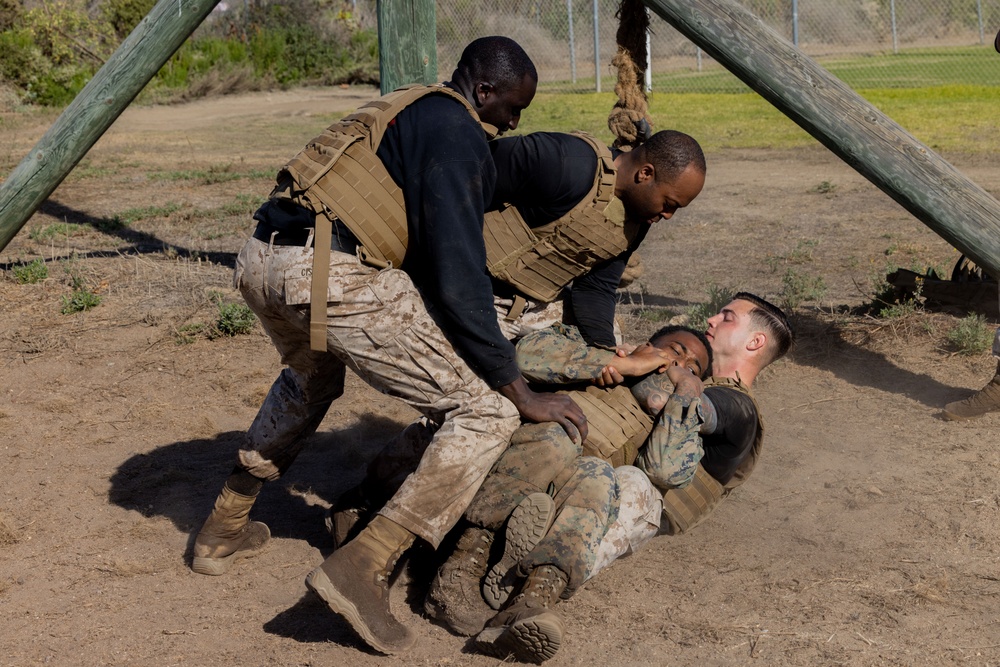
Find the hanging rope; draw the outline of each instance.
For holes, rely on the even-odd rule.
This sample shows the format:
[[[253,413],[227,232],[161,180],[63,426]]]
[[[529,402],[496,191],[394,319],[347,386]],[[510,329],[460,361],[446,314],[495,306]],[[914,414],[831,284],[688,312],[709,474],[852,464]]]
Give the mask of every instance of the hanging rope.
[[[648,64],[646,56],[646,34],[649,28],[649,19],[642,0],[622,0],[615,17],[620,21],[616,37],[618,51],[612,62],[618,73],[617,82],[614,89],[618,98],[608,118],[609,128],[615,137],[614,147],[623,150],[630,150],[648,138],[652,132],[646,95],[639,82],[643,77]]]

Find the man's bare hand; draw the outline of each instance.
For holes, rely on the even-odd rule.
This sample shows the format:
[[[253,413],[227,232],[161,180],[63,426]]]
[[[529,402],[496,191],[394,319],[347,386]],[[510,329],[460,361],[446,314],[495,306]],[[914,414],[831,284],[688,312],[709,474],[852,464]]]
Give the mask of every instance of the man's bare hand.
[[[623,348],[619,348],[615,356],[599,373],[593,380],[594,384],[600,387],[612,387],[622,383],[625,377],[638,377],[646,375],[654,371],[662,373],[675,359],[662,350],[648,343],[633,348],[630,354],[624,354]]]
[[[580,407],[566,395],[533,392],[522,377],[514,382],[499,388],[499,392],[514,403],[523,419],[537,423],[546,422],[558,422],[574,442],[581,444],[585,441],[588,434],[587,419]]]
[[[696,397],[700,396],[704,389],[704,385],[701,379],[694,375],[692,371],[685,367],[679,366],[671,366],[666,370],[669,380],[674,383],[674,393],[682,398],[686,404]]]

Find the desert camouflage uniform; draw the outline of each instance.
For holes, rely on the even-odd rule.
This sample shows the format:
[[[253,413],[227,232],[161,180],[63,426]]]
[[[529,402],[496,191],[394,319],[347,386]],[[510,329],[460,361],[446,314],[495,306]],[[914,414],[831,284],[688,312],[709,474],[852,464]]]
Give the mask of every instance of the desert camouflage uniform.
[[[309,350],[309,308],[312,261],[312,247],[284,246],[250,239],[237,258],[235,284],[258,317],[287,365],[272,387],[248,433],[239,455],[241,465],[257,477],[273,480],[282,474],[298,453],[304,437],[316,430],[332,401],[343,393],[345,364],[376,389],[407,402],[439,426],[416,469],[380,513],[436,546],[456,521],[519,424],[516,406],[492,390],[457,354],[406,273],[393,269],[378,270],[361,263],[354,254],[333,251],[330,262],[327,351]]]

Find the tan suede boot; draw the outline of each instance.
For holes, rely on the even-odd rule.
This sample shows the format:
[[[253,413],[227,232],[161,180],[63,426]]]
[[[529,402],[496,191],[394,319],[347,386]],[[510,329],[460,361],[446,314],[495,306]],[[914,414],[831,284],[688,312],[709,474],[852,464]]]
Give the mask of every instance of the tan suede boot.
[[[323,599],[334,612],[344,617],[367,644],[385,654],[399,653],[411,647],[416,639],[409,630],[393,616],[390,609],[388,580],[401,554],[413,543],[415,536],[406,529],[378,514],[357,537],[335,552],[319,567],[313,570],[306,578],[306,585]]]
[[[565,626],[561,618],[552,608],[558,601],[568,582],[567,576],[557,568],[546,565],[534,569],[528,576],[518,594],[510,599],[504,609],[493,618],[475,640],[476,649],[500,659],[512,657],[518,661],[540,663],[554,656],[562,644]]]
[[[481,631],[486,623],[497,612],[485,602],[481,593],[482,580],[487,571],[494,533],[487,529],[471,525],[462,533],[453,552],[439,569],[431,583],[424,604],[425,613],[430,617],[444,624],[459,635],[472,636]]]
[[[974,419],[991,412],[1000,410],[1000,364],[998,364],[997,373],[986,386],[971,396],[963,400],[946,404],[943,415],[947,420],[961,421]]]
[[[235,560],[256,555],[262,551],[269,542],[270,534],[268,527],[264,523],[248,520],[248,516],[257,496],[245,496],[232,491],[228,486],[224,486],[216,502],[213,510],[196,536],[193,553],[192,570],[198,573],[208,575],[222,575],[228,571]]]
[[[555,506],[552,497],[545,493],[538,492],[527,495],[514,509],[507,522],[505,531],[503,556],[488,572],[483,580],[482,596],[493,609],[500,609],[508,598],[517,580],[525,574],[519,570],[518,564],[546,535],[555,518]]]

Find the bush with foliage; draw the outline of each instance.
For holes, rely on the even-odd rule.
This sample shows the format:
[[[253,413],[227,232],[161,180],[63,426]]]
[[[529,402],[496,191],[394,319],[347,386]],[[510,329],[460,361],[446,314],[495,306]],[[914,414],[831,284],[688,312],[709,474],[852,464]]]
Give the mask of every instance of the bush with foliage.
[[[270,4],[259,0],[243,7],[214,12],[157,73],[144,95],[162,101],[245,90],[302,85],[327,85],[378,82],[378,52],[376,31],[360,27],[347,11],[337,10],[321,0],[296,0]],[[81,0],[53,0],[25,12],[18,0],[0,0],[0,78],[17,89],[23,101],[60,107],[69,103],[154,5],[154,0],[104,0],[96,4]]]

